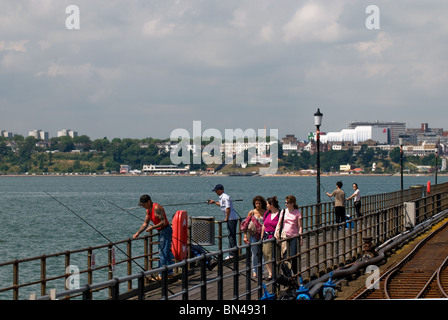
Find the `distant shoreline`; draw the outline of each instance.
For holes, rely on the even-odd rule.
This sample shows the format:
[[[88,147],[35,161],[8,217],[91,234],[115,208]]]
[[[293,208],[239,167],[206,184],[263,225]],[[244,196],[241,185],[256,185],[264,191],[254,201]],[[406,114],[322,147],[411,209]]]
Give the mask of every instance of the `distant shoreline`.
[[[200,175],[196,174],[195,175],[183,174],[117,174],[76,174],[63,173],[59,174],[0,174],[0,178],[5,177],[233,177],[229,174],[204,174]],[[400,177],[400,174],[321,174],[321,178],[326,177],[395,177]],[[308,174],[284,174],[262,175],[253,175],[253,177],[316,177],[316,175]],[[434,174],[403,174],[404,177],[434,177]],[[448,176],[448,173],[438,173],[438,176]],[[235,177],[242,177],[240,176],[232,176]],[[247,177],[252,177],[250,176],[244,176]]]

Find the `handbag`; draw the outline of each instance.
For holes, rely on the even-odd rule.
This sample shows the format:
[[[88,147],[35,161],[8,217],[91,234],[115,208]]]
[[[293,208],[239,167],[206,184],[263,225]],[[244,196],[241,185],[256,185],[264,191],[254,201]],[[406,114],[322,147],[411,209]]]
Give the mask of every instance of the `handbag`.
[[[284,222],[285,209],[283,209],[282,212],[283,214],[281,218],[281,223],[279,220],[279,228],[276,228],[275,235],[275,239],[276,237],[277,241],[287,238],[285,230],[283,230]],[[286,252],[287,248],[287,243],[286,241],[282,241],[281,244],[281,253],[282,255]]]
[[[249,216],[241,223],[240,228],[242,232],[247,232],[248,227],[250,222],[251,222],[251,219],[253,215],[252,214]]]
[[[259,240],[261,236],[262,226],[254,216],[252,214],[251,219],[251,220],[249,223],[247,228],[247,232],[255,237],[257,241]]]

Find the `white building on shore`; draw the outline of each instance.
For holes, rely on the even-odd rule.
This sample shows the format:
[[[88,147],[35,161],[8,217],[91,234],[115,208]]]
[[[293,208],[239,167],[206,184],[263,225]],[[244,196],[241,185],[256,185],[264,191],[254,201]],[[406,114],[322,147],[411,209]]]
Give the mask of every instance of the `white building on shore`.
[[[377,142],[380,144],[388,144],[390,140],[389,137],[389,129],[385,127],[373,126],[358,126],[353,129],[344,129],[338,132],[329,132],[326,134],[321,134],[321,143],[344,142],[352,142],[355,144],[361,143],[368,140],[372,140]]]
[[[189,170],[189,166],[184,167],[186,168],[181,168],[175,165],[155,165],[149,164],[151,165],[143,165],[142,173],[163,174],[172,174],[187,173]]]

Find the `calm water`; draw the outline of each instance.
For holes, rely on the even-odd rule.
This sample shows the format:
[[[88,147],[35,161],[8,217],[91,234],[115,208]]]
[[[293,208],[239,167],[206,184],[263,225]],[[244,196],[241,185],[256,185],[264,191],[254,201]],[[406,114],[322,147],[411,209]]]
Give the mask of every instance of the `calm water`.
[[[104,200],[107,200],[123,208],[135,208],[141,194],[149,193],[154,201],[164,205],[205,201],[203,204],[171,206],[165,207],[169,221],[177,210],[187,210],[189,216],[214,216],[218,221],[224,218],[218,206],[209,206],[205,204],[206,199],[217,199],[216,194],[211,191],[215,184],[220,183],[224,185],[226,192],[234,199],[244,199],[234,203],[236,211],[243,217],[252,209],[252,198],[256,195],[267,197],[277,195],[282,204],[284,197],[290,194],[295,195],[300,205],[312,204],[316,202],[316,177],[222,177],[218,176],[198,177],[155,176],[145,177],[84,176],[52,177],[9,177],[1,176],[0,181],[0,262],[83,248],[108,243],[105,239],[65,207],[50,197],[47,192],[56,198],[87,221],[113,242],[130,238],[139,228],[145,215],[144,209],[139,208],[130,210],[137,218],[126,213]],[[400,190],[400,177],[387,177],[351,176],[321,177],[322,187],[321,193],[322,203],[329,200],[323,190],[331,192],[335,187],[336,181],[341,180],[344,184],[343,188],[348,196],[352,193],[351,183],[357,182],[363,195],[368,195]],[[422,176],[420,177],[405,177],[404,184],[405,188],[418,184],[434,183],[434,177]],[[11,283],[11,271],[0,270],[0,287]],[[40,266],[31,267],[28,272],[40,274]],[[448,177],[439,176],[438,183],[448,182]],[[60,265],[65,265],[61,260]]]

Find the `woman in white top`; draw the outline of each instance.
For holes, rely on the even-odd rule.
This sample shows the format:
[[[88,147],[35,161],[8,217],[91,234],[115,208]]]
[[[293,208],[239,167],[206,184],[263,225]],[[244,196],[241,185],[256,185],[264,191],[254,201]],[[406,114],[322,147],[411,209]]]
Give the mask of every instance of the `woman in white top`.
[[[357,183],[353,183],[353,188],[354,192],[347,200],[354,198],[354,205],[357,216],[357,217],[361,217],[362,216],[361,211],[361,198],[360,191],[358,187]]]

